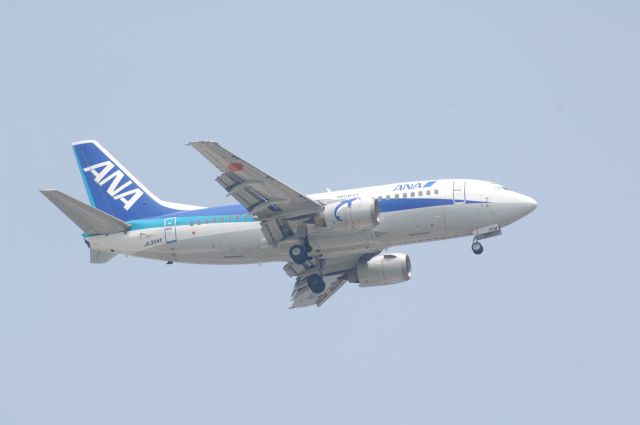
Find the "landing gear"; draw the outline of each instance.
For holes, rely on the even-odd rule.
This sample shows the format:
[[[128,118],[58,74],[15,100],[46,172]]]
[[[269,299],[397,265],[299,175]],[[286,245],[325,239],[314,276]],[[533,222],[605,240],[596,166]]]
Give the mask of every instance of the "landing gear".
[[[479,241],[475,240],[472,244],[472,246],[471,247],[473,252],[477,255],[482,254],[483,250],[483,246],[482,245]]]
[[[302,264],[306,261],[308,260],[307,251],[302,245],[297,244],[292,246],[291,246],[289,250],[289,254],[294,263],[298,264]]]
[[[312,274],[307,277],[307,283],[310,289],[313,293],[318,294],[322,293],[325,289],[326,285],[324,281],[320,275],[316,274]]]
[[[309,258],[308,253],[312,251],[312,249],[310,245],[307,237],[303,237],[302,244],[296,244],[290,247],[289,254],[293,262],[300,265],[305,263]]]

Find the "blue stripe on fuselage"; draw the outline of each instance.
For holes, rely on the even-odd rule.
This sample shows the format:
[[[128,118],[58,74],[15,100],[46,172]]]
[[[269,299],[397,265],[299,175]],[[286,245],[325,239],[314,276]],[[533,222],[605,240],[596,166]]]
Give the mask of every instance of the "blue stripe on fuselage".
[[[452,199],[448,198],[395,198],[387,199],[383,198],[379,199],[380,213],[406,210],[430,207],[450,205],[454,203]],[[461,204],[465,203],[470,204],[481,203],[482,201],[465,200],[467,202],[456,202],[456,204]]]
[[[384,199],[379,199],[380,213],[388,212],[422,208],[446,205],[452,205],[452,199],[428,198],[398,198]]]
[[[232,205],[177,212],[173,214],[169,214],[146,219],[132,220],[127,223],[132,224],[131,230],[138,230],[157,227],[164,227],[164,218],[175,217],[177,226],[194,224],[199,221],[205,225],[207,219],[209,223],[222,224],[236,222],[249,222],[256,221],[246,208],[239,204],[237,205]],[[452,199],[432,198],[398,198],[384,199],[379,199],[380,213],[449,205],[453,204]],[[466,203],[478,203],[482,201],[473,201],[467,200]]]
[[[132,220],[127,222],[133,226],[128,230],[138,230],[157,227],[164,227],[164,218],[176,218],[176,226],[184,225],[216,223],[220,224],[234,222],[250,222],[255,221],[252,215],[248,213],[248,210],[241,205],[229,205],[227,206],[213,207],[187,211],[181,211],[176,213],[159,216],[146,219]]]
[[[237,204],[235,205],[231,205],[215,207],[206,208],[194,210],[181,211],[181,212],[159,216],[154,218],[171,217],[180,217],[203,216],[214,216],[235,215],[239,215],[248,214],[248,210],[241,205]]]

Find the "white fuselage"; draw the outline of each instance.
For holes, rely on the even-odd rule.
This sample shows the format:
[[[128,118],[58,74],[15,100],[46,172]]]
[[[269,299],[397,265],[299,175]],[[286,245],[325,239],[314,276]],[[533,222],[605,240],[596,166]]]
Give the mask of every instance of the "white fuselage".
[[[307,225],[307,237],[316,257],[330,257],[353,253],[385,249],[393,246],[468,236],[491,226],[505,227],[535,209],[536,204],[533,199],[490,182],[464,179],[433,180],[428,187],[421,181],[400,183],[309,195],[311,199],[323,202],[356,198],[378,198],[380,207],[379,225],[359,231],[344,231]],[[275,261],[289,261],[288,248],[299,239],[285,240],[274,247],[269,245],[262,232],[260,222],[237,206],[228,210],[223,207],[182,212],[173,216],[131,221],[132,227],[128,232],[86,237],[91,247],[96,250],[168,261],[209,264],[230,264]]]

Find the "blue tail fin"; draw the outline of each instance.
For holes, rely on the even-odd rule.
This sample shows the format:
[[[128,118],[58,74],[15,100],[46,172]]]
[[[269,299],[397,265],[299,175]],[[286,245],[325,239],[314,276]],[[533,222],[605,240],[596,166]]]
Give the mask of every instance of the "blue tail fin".
[[[151,217],[200,208],[194,206],[170,203],[160,200],[144,186],[105,149],[97,141],[80,141],[73,144],[73,148],[91,204],[94,207],[120,219],[125,221]]]

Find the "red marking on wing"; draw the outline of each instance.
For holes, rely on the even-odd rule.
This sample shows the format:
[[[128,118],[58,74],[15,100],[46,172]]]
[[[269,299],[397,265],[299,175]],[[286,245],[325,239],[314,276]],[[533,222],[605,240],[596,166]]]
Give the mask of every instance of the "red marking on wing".
[[[244,168],[243,164],[241,163],[229,163],[227,167],[230,171],[234,172],[238,172],[243,170]]]

